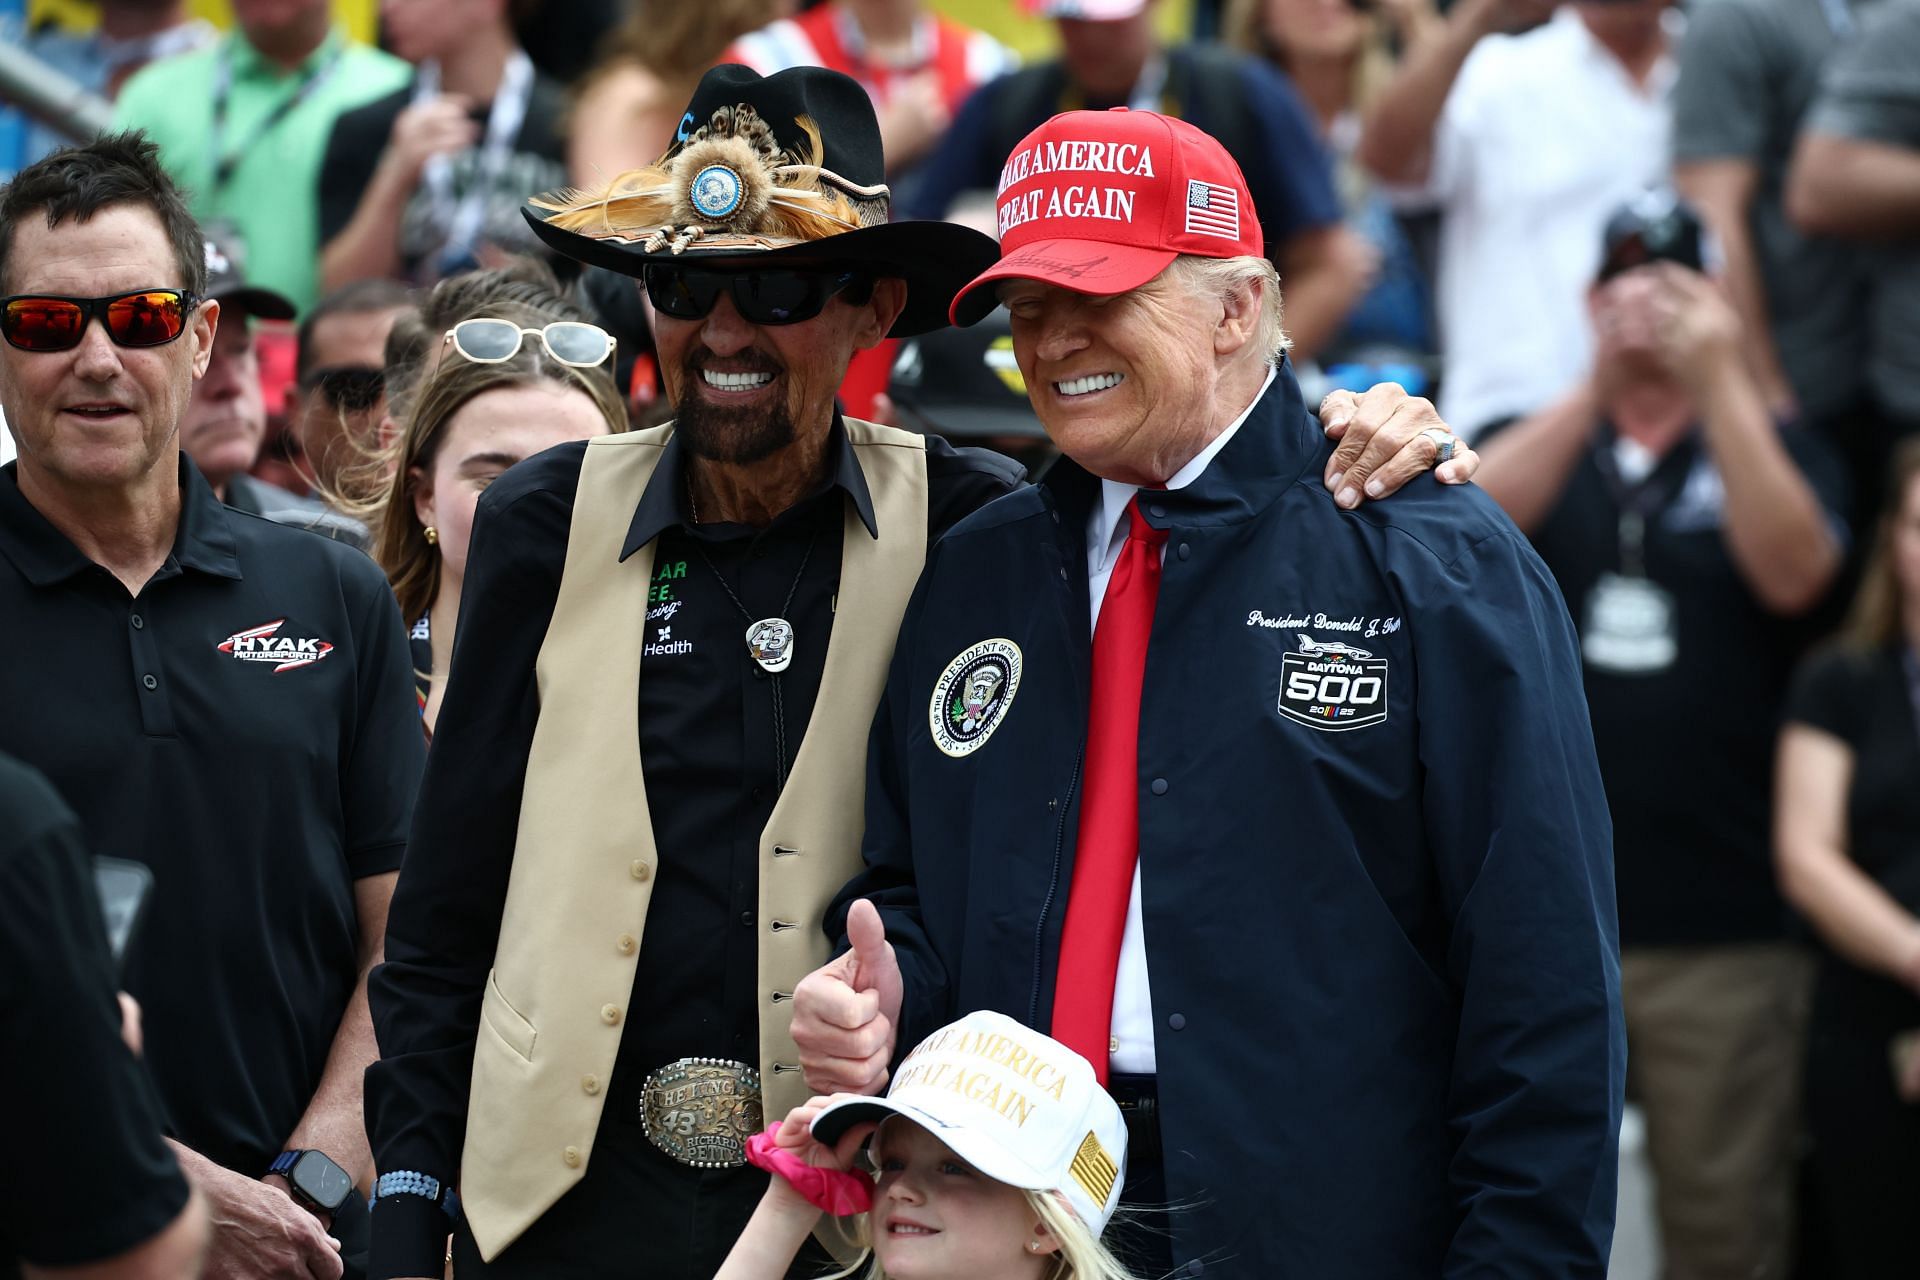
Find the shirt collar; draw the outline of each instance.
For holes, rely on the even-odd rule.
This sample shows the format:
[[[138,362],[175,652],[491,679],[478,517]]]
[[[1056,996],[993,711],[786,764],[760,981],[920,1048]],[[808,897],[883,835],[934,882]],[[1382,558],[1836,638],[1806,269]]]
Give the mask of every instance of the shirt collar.
[[[336,54],[345,42],[345,35],[338,26],[331,26],[321,44],[290,73],[264,55],[248,41],[237,27],[229,35],[221,54],[229,60],[236,79],[254,77],[277,80],[289,76],[297,78],[307,75]]]
[[[691,527],[692,521],[686,507],[685,453],[677,434],[669,438],[658,463],[636,507],[620,557],[622,562],[670,527]],[[879,538],[870,490],[847,435],[841,415],[836,410],[827,445],[828,479],[811,497],[839,488],[847,495],[871,537]]]
[[[19,492],[16,461],[0,469],[0,549],[34,586],[53,586],[91,568],[95,564]],[[181,508],[180,521],[170,558],[181,567],[235,580],[242,578],[229,513],[220,505],[206,481],[183,452],[180,458]]]
[[[1100,483],[1100,494],[1089,520],[1088,539],[1090,569],[1103,568],[1124,540],[1125,508],[1138,491],[1138,487],[1103,478]],[[1277,366],[1271,368],[1259,391],[1243,411],[1204,448],[1169,479],[1164,488],[1170,492],[1187,488],[1200,478],[1214,459],[1230,442],[1267,394],[1279,372]]]

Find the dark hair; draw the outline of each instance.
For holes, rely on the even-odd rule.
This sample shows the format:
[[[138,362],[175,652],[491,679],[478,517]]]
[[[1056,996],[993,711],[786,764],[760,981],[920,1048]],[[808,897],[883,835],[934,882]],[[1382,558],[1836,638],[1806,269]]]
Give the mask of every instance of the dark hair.
[[[1900,642],[1904,603],[1893,549],[1909,488],[1920,475],[1920,438],[1909,437],[1897,446],[1886,463],[1887,500],[1872,539],[1859,586],[1841,634],[1843,641],[1862,653],[1876,653]]]
[[[296,379],[304,384],[309,373],[312,357],[311,346],[314,329],[320,321],[334,315],[359,315],[411,306],[414,302],[413,291],[399,283],[385,278],[372,278],[351,282],[322,297],[301,320],[297,328]]]
[[[0,285],[5,283],[15,228],[31,214],[44,210],[49,230],[68,220],[83,224],[102,209],[125,205],[145,206],[158,218],[172,246],[180,276],[178,286],[197,295],[206,288],[205,246],[202,234],[182,195],[161,164],[158,147],[138,129],[101,136],[87,145],[59,149],[21,170],[0,192]]]

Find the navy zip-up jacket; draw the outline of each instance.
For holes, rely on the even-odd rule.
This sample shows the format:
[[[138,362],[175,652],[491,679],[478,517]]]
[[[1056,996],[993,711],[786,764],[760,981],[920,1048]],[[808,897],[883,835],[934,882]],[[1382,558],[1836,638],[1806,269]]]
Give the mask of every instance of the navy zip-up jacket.
[[[1239,431],[1190,487],[1141,496],[1148,522],[1169,532],[1145,676],[1139,739],[1139,860],[1167,1180],[1178,1274],[1301,1280],[1604,1276],[1612,1232],[1624,1063],[1609,819],[1594,753],[1573,629],[1552,578],[1515,527],[1485,495],[1418,480],[1391,500],[1343,513],[1319,481],[1330,447],[1284,367]],[[960,523],[935,548],[906,615],[871,744],[864,871],[828,912],[836,934],[854,897],[876,900],[905,975],[899,1049],[967,1010],[992,1009],[1049,1028],[1062,927],[1075,854],[1091,660],[1085,529],[1099,481],[1063,459],[1041,484],[1000,498]]]

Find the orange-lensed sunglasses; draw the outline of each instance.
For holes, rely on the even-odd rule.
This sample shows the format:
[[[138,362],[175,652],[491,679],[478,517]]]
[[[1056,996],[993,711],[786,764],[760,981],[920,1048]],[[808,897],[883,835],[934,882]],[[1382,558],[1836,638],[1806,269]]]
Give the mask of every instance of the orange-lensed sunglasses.
[[[188,318],[199,299],[178,289],[148,289],[97,298],[79,298],[44,295],[15,295],[0,299],[0,333],[13,348],[35,352],[59,352],[79,345],[89,320],[99,318],[114,344],[131,348],[154,347],[174,341],[185,331]]]

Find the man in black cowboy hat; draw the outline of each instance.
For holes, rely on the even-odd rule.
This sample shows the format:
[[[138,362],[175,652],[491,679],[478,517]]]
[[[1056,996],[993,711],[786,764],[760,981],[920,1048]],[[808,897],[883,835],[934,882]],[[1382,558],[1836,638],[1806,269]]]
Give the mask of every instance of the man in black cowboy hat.
[[[942,325],[955,290],[997,257],[991,239],[947,223],[891,223],[873,108],[855,80],[811,67],[766,77],[725,65],[705,76],[661,165],[617,176],[604,190],[536,200],[535,232],[561,253],[643,279],[655,312],[664,385],[679,414],[672,426],[550,450],[495,481],[481,501],[467,571],[470,585],[444,709],[372,999],[383,1058],[367,1075],[367,1115],[379,1170],[373,1276],[439,1276],[448,1229],[460,1275],[711,1277],[762,1193],[766,1175],[742,1165],[746,1137],[806,1096],[789,1027],[793,987],[828,956],[823,909],[858,866],[866,738],[900,619],[931,542],[958,519],[1020,484],[1020,468],[994,455],[841,416],[833,397],[854,351]],[[1398,413],[1369,448],[1423,460],[1418,414]],[[1356,440],[1397,406],[1383,395],[1354,410]]]

